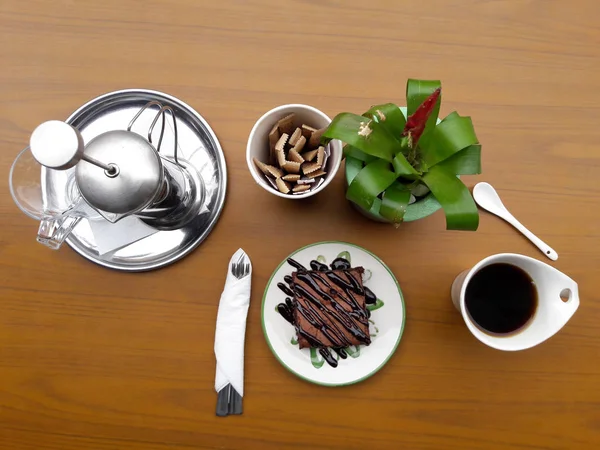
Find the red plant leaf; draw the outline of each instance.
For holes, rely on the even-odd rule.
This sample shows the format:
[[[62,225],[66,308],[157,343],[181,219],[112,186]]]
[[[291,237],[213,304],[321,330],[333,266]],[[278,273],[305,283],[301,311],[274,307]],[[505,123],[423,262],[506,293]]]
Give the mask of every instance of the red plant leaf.
[[[412,115],[408,117],[403,133],[403,136],[409,136],[409,147],[415,147],[423,132],[427,123],[427,121],[433,110],[441,92],[441,88],[438,88],[426,99],[423,102]]]

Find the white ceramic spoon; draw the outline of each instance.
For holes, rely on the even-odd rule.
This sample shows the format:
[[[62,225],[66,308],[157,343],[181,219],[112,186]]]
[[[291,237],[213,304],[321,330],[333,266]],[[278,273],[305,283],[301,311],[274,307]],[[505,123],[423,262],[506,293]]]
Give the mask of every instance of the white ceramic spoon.
[[[508,222],[526,237],[544,253],[549,258],[554,261],[558,259],[558,254],[553,249],[531,232],[514,217],[505,207],[495,189],[489,184],[484,182],[480,182],[473,188],[473,196],[477,204],[482,208],[494,214]]]

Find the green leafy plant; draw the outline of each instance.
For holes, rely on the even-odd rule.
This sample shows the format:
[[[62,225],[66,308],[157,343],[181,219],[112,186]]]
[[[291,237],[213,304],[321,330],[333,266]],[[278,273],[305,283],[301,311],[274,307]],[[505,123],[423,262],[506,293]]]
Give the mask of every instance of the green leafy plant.
[[[464,117],[453,111],[437,124],[441,100],[441,82],[436,81],[408,79],[406,92],[407,108],[406,118],[398,106],[391,103],[374,106],[361,116],[350,113],[341,113],[335,117],[323,135],[324,143],[336,138],[345,143],[344,152],[348,185],[346,198],[365,210],[376,214],[391,223],[398,224],[402,222],[412,195],[416,198],[431,193],[441,205],[445,213],[447,229],[460,230],[477,230],[479,219],[477,208],[468,189],[458,176],[481,173],[481,149],[470,117]]]

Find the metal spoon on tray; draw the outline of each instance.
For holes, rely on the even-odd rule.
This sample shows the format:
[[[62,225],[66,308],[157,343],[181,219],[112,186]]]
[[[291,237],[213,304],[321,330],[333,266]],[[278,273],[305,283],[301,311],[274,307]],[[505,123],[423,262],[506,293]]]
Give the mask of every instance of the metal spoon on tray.
[[[477,204],[482,208],[494,214],[508,222],[526,237],[543,252],[546,256],[552,260],[558,260],[558,254],[553,249],[531,232],[514,217],[505,207],[495,189],[489,184],[484,182],[480,182],[473,188],[473,196]]]

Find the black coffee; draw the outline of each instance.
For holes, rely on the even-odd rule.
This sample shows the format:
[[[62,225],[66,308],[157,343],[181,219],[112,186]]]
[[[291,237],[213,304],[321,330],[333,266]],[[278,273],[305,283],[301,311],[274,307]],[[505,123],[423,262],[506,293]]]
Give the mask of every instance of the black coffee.
[[[523,270],[513,265],[505,263],[496,263],[484,267],[472,277],[466,289],[465,300],[466,307],[473,321],[485,331],[501,334],[511,333],[523,327],[533,316],[537,307],[537,291],[534,283],[530,276]]]

